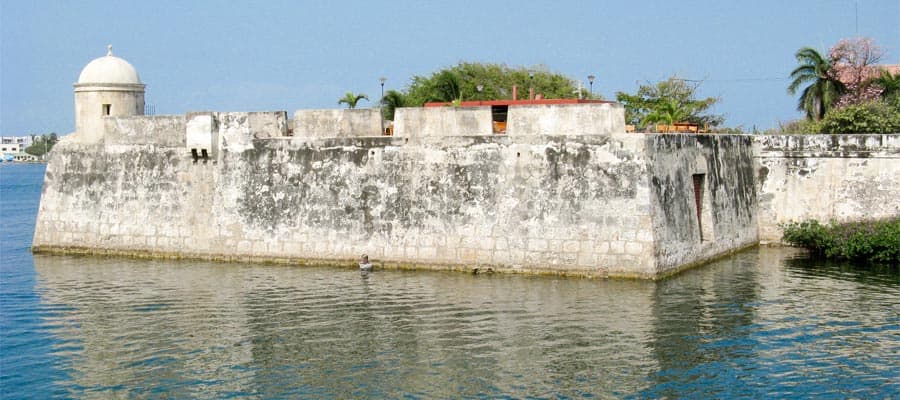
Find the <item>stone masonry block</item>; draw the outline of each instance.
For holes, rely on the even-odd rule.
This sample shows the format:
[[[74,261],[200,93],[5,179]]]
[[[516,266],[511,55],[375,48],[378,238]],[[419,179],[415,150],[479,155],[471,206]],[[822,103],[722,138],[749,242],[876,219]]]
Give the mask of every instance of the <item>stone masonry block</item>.
[[[540,252],[548,250],[548,241],[543,239],[528,239],[528,245],[527,249],[531,252]]]
[[[642,253],[643,251],[643,247],[641,243],[637,242],[626,242],[625,247],[625,252],[630,255],[638,255]]]

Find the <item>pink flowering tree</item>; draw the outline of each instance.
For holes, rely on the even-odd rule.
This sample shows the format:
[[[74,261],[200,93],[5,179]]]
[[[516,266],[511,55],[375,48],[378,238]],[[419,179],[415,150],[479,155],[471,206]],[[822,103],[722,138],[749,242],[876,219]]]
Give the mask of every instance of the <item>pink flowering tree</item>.
[[[848,39],[842,39],[829,50],[829,59],[833,67],[833,73],[844,85],[846,90],[836,101],[833,108],[841,108],[848,105],[861,103],[879,98],[882,90],[881,86],[869,84],[882,73],[876,65],[884,55],[884,50],[870,38],[862,37]]]

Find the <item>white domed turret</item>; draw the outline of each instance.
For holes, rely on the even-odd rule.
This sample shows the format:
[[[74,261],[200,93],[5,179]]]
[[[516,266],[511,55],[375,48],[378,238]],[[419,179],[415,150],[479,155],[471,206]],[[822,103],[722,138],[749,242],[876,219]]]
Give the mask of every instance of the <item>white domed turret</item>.
[[[125,60],[112,55],[112,46],[108,45],[108,55],[93,60],[83,68],[75,86],[76,133],[82,142],[94,143],[102,141],[105,131],[103,118],[109,116],[144,115],[144,98],[145,86],[141,81],[135,68]]]
[[[110,45],[107,56],[98,58],[92,61],[84,68],[79,76],[78,84],[91,83],[142,84],[137,72],[131,64],[120,58],[113,56]]]

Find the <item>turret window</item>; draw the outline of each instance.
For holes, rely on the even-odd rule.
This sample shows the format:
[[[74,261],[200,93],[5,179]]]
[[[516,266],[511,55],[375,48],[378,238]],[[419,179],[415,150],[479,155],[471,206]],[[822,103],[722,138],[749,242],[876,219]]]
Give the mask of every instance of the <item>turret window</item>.
[[[102,107],[102,115],[105,116],[109,116],[111,112],[111,104],[103,104]]]

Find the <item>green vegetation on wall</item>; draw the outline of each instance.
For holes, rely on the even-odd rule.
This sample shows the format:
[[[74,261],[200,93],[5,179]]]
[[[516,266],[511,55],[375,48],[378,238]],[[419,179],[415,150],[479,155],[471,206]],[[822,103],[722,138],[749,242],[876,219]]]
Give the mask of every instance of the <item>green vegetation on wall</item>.
[[[815,220],[792,223],[782,225],[783,233],[783,241],[792,245],[806,248],[820,255],[830,258],[843,259],[866,260],[877,263],[897,266],[900,262],[900,217],[892,219],[838,224],[833,222],[827,225],[822,224]]]
[[[427,102],[443,102],[481,100],[511,99],[513,84],[518,87],[518,100],[528,99],[528,90],[533,84],[535,95],[540,94],[547,98],[579,98],[579,92],[575,81],[563,75],[549,71],[546,67],[540,66],[530,68],[522,67],[510,67],[502,64],[461,62],[457,65],[442,69],[428,76],[414,76],[406,92],[409,106],[420,106]],[[581,92],[582,97],[589,97],[588,88],[583,88]]]
[[[399,107],[420,107],[429,102],[444,102],[458,104],[463,101],[512,99],[512,85],[518,86],[517,100],[528,99],[529,91],[533,84],[535,95],[541,95],[545,98],[602,98],[598,96],[591,96],[587,88],[578,89],[575,81],[563,75],[549,71],[546,67],[540,66],[530,68],[522,67],[510,67],[503,64],[462,62],[457,65],[444,68],[427,76],[414,75],[405,91],[388,90],[379,104],[383,107],[385,119],[393,121],[395,109]]]
[[[892,96],[891,98],[871,101],[860,104],[849,105],[827,113],[821,121],[807,120],[799,120],[788,123],[780,127],[781,133],[796,134],[851,134],[858,133],[881,134],[896,133],[900,132],[900,96]]]
[[[616,100],[624,105],[626,123],[641,127],[654,123],[671,124],[677,122],[687,122],[709,127],[716,127],[724,123],[724,116],[709,113],[709,109],[718,102],[718,98],[710,97],[699,99],[695,97],[701,82],[689,81],[676,76],[672,76],[665,80],[654,84],[649,83],[640,86],[635,94],[620,92],[616,94]]]

